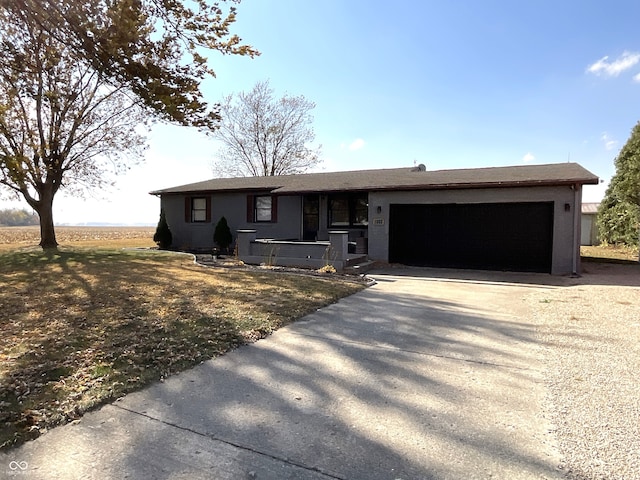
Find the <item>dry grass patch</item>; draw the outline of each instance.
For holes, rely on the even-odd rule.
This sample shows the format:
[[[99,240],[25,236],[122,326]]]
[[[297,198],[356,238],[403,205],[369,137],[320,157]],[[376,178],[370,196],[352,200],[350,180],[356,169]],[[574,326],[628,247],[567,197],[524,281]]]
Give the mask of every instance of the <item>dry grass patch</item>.
[[[638,262],[638,247],[633,247],[610,245],[600,245],[596,246],[581,246],[581,255],[584,260],[590,261],[609,262],[613,261],[632,262]]]
[[[0,447],[7,447],[38,435],[48,428],[77,418],[90,408],[263,336],[303,315],[361,289],[362,285],[335,277],[321,278],[270,272],[206,268],[194,264],[191,256],[151,251],[129,251],[64,248],[54,254],[46,254],[36,249],[0,253],[0,326],[2,333],[0,344]]]

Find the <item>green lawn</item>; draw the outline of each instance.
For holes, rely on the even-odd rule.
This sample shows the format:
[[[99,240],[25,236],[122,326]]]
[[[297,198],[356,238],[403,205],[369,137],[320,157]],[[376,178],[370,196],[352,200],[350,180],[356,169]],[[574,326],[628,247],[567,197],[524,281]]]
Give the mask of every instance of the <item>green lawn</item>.
[[[363,285],[338,276],[317,277],[276,272],[205,268],[194,264],[190,256],[162,252],[67,247],[50,256],[37,249],[0,251],[0,420],[0,448],[6,448],[38,435],[48,428],[77,418],[89,409],[261,337],[306,314],[362,289]]]

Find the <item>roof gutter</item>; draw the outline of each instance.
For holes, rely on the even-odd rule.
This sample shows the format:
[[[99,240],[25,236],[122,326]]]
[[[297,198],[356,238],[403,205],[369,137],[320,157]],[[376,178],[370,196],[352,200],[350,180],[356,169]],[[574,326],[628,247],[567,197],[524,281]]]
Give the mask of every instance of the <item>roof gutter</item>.
[[[148,194],[157,196],[168,195],[200,195],[218,193],[232,193],[255,192],[265,192],[276,193],[276,190],[280,187],[249,187],[247,188],[238,188],[216,189],[186,190],[175,191],[170,189],[165,190],[152,191]]]
[[[365,186],[349,187],[349,186],[329,188],[299,189],[284,187],[274,189],[273,193],[284,194],[325,193],[351,191],[367,191],[371,192],[394,191],[411,191],[444,190],[479,189],[502,188],[543,187],[548,186],[570,186],[586,184],[598,184],[598,179],[572,179],[570,180],[549,180],[527,181],[503,182],[461,183],[419,184],[379,186]]]

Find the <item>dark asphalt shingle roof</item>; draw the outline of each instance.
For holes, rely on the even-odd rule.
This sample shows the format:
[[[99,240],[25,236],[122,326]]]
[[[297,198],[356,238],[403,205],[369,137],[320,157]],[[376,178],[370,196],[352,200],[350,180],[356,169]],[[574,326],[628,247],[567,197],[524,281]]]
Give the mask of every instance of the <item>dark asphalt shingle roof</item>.
[[[553,164],[427,171],[422,170],[417,167],[303,174],[267,177],[220,178],[149,192],[154,195],[224,191],[269,191],[280,194],[306,193],[315,192],[405,190],[480,188],[526,186],[565,185],[576,184],[598,184],[599,178],[575,162]]]

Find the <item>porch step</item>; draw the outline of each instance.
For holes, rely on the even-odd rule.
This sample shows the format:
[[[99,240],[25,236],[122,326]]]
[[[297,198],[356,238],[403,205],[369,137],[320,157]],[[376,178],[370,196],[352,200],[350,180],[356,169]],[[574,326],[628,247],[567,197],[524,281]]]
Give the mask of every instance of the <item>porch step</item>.
[[[353,274],[363,274],[373,269],[375,262],[370,260],[365,260],[356,264],[350,265],[344,268],[344,273]]]
[[[347,258],[344,263],[344,268],[354,265],[362,263],[368,260],[366,255],[352,254],[348,254]]]

